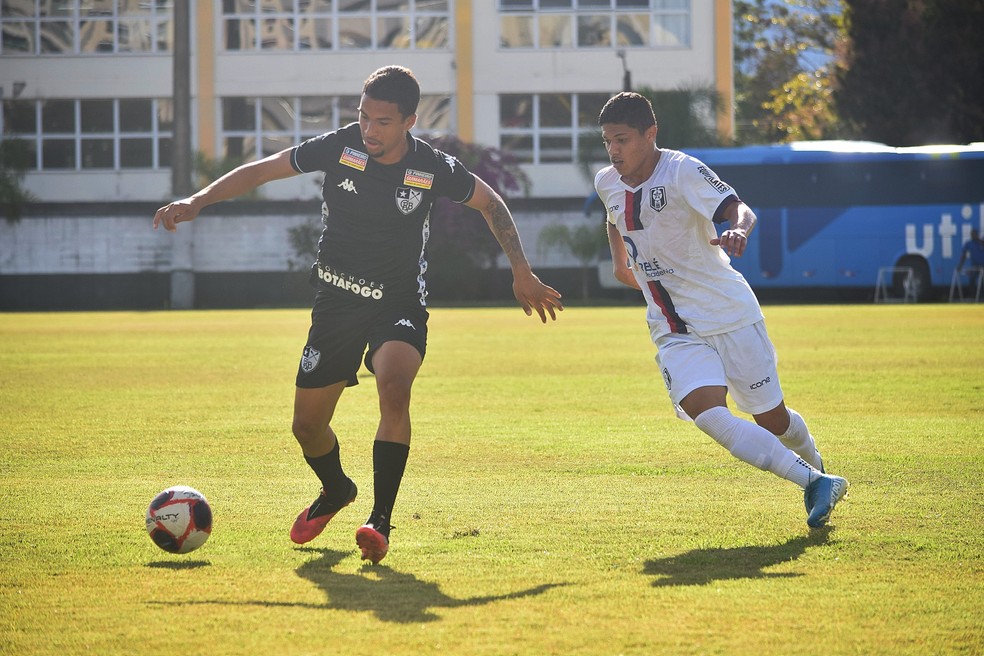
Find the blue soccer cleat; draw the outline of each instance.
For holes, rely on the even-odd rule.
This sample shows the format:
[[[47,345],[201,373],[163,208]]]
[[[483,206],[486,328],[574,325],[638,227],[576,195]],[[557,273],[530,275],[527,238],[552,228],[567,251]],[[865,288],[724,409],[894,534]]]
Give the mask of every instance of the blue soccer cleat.
[[[812,528],[820,528],[826,524],[832,511],[837,503],[846,495],[849,485],[847,480],[843,478],[824,474],[809,484],[804,492],[804,501],[808,515],[807,524]]]

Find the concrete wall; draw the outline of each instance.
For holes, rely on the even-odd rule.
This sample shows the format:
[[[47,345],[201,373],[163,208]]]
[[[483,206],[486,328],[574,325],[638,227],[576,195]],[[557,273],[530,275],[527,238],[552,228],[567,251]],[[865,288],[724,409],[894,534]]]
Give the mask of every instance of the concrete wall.
[[[182,267],[179,235],[152,229],[151,221],[158,204],[140,203],[114,204],[35,204],[16,224],[0,219],[0,310],[111,308],[160,308],[168,305],[171,270]],[[312,292],[307,283],[308,257],[299,257],[290,244],[289,229],[302,225],[317,225],[320,220],[319,206],[313,202],[283,202],[229,202],[210,208],[192,224],[180,224],[179,232],[191,237],[190,265],[196,280],[195,307],[244,307],[308,304]],[[599,216],[585,217],[578,201],[558,200],[554,201],[527,201],[513,211],[528,258],[537,271],[549,270],[566,281],[581,265],[560,251],[545,252],[538,243],[541,230],[554,223],[577,225],[592,223],[601,228]],[[509,299],[509,273],[506,259],[500,256],[497,271],[488,272],[490,296]],[[580,293],[580,282],[570,293]],[[483,221],[476,211],[474,220]],[[591,285],[598,285],[594,274]]]

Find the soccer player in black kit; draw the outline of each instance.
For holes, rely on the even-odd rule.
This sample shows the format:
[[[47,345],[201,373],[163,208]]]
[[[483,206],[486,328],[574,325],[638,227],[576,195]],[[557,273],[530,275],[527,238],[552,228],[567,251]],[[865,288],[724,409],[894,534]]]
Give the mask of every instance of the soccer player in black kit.
[[[340,466],[338,440],[330,425],[338,401],[345,387],[356,385],[361,361],[375,375],[381,415],[373,447],[374,506],[367,522],[355,532],[362,558],[377,564],[388,552],[391,514],[409,454],[411,386],[425,356],[428,313],[426,307],[426,246],[431,206],[441,196],[480,211],[507,256],[512,269],[514,295],[528,316],[535,310],[543,323],[563,309],[558,292],[540,281],[528,263],[513,218],[500,196],[453,157],[436,150],[409,133],[415,122],[420,90],[410,69],[389,65],[374,72],[365,82],[359,108],[359,122],[320,136],[266,158],[239,166],[193,195],[158,209],[152,225],[174,232],[178,223],[192,220],[208,205],[239,196],[269,181],[316,171],[324,172],[322,216],[324,227],[310,280],[318,289],[312,312],[312,323],[297,373],[292,430],[306,460],[322,483],[321,493],[296,519],[289,536],[300,545],[317,537],[336,513],[356,499],[357,487]]]

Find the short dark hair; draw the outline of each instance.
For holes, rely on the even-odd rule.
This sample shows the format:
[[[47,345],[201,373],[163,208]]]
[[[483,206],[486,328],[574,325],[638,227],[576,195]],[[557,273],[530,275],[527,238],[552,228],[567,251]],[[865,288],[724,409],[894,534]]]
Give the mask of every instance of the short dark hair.
[[[645,132],[648,128],[657,124],[652,105],[646,97],[634,92],[621,92],[608,100],[599,114],[598,125],[611,124],[624,124],[641,132]]]
[[[404,118],[415,114],[419,103],[420,95],[419,85],[412,71],[404,66],[390,65],[378,69],[371,74],[364,84],[363,94],[373,99],[397,104],[399,111]]]

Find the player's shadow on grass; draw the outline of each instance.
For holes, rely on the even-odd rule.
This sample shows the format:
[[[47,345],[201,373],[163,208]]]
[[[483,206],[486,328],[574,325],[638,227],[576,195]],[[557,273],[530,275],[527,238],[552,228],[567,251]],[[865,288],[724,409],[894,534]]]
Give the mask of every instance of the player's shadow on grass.
[[[372,612],[382,621],[401,623],[419,623],[440,619],[433,609],[478,606],[500,601],[536,596],[562,584],[544,584],[512,593],[457,599],[442,592],[438,584],[419,580],[411,574],[396,571],[385,565],[364,565],[357,575],[335,571],[337,566],[350,553],[325,549],[302,548],[297,550],[320,554],[320,558],[306,562],[297,569],[297,574],[318,586],[327,597],[326,608],[356,612]]]
[[[646,561],[642,573],[658,577],[651,583],[655,587],[680,586],[703,586],[715,581],[740,579],[797,577],[803,574],[788,572],[765,572],[767,568],[798,559],[810,547],[823,545],[828,542],[830,529],[826,527],[812,532],[807,536],[797,537],[779,545],[697,549],[672,557]]]

